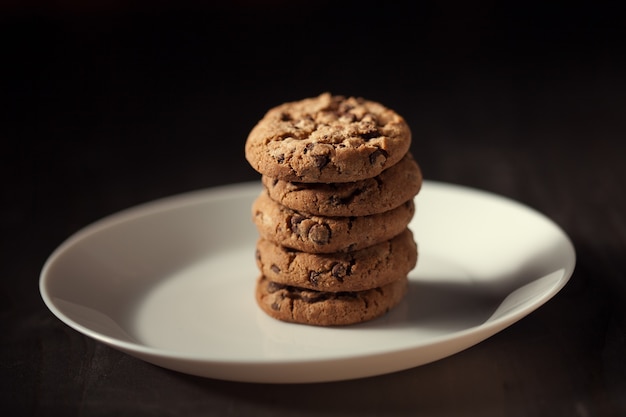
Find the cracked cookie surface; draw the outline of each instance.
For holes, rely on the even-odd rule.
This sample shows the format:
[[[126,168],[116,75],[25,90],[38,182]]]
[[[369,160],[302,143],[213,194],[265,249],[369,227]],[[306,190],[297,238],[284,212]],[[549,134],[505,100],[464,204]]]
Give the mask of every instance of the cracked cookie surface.
[[[258,268],[267,278],[275,283],[326,292],[361,291],[385,285],[404,277],[416,266],[418,254],[412,232],[407,228],[397,236],[391,239],[358,251],[326,254],[316,254],[291,250],[264,239],[258,240],[256,250],[256,260]]]
[[[326,253],[354,251],[385,241],[399,234],[407,227],[415,212],[415,203],[412,199],[389,211],[368,216],[338,217],[319,216],[293,210],[272,200],[264,189],[252,204],[252,219],[261,237],[283,246],[301,251],[313,253]]]
[[[410,148],[411,132],[404,118],[392,110],[376,102],[359,98],[324,93],[319,96],[282,104],[269,110],[250,132],[245,143],[245,156],[250,165],[261,174],[287,181],[306,182],[349,182],[373,177],[400,161]]]
[[[275,201],[295,210],[323,216],[364,216],[384,212],[395,208],[416,196],[421,188],[423,181],[421,170],[411,153],[407,153],[402,160],[375,177],[347,183],[305,183],[285,181],[263,175],[262,182],[270,197]]]
[[[341,326],[365,322],[380,317],[399,304],[408,291],[408,278],[404,277],[384,286],[362,291],[350,292],[322,292],[274,283],[261,274],[256,284],[255,294],[257,303],[262,310],[271,317],[282,321],[319,326]]]

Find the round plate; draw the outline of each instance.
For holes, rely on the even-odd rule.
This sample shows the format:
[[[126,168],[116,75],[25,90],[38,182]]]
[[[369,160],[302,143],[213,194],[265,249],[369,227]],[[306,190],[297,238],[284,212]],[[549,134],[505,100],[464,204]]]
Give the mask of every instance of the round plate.
[[[410,224],[419,248],[418,266],[409,274],[409,292],[400,305],[381,318],[357,325],[329,328],[286,323],[270,318],[257,307],[253,292],[258,272],[255,261],[255,246],[258,234],[251,220],[251,206],[261,189],[260,183],[244,183],[183,194],[141,205],[103,219],[74,234],[49,256],[40,276],[40,292],[47,307],[63,322],[87,336],[156,365],[194,375],[237,381],[275,383],[298,383],[343,380],[388,373],[425,364],[464,350],[519,320],[553,297],[567,282],[575,267],[575,251],[567,235],[545,216],[521,204],[496,195],[456,185],[426,181],[416,199],[417,213]]]

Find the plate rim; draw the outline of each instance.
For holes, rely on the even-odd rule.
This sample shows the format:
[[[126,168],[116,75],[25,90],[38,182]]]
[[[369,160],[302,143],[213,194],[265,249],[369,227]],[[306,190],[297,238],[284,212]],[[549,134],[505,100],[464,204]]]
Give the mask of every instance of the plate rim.
[[[557,231],[567,248],[568,262],[562,269],[562,275],[547,291],[542,293],[540,299],[513,314],[506,314],[501,317],[459,330],[432,337],[426,345],[415,345],[351,355],[338,355],[334,357],[304,360],[298,357],[259,360],[258,358],[217,359],[205,356],[174,351],[123,340],[106,335],[82,325],[66,315],[56,304],[48,290],[51,269],[57,260],[67,251],[87,237],[105,228],[153,213],[162,212],[199,203],[250,196],[250,194],[261,190],[261,182],[256,180],[229,184],[189,191],[147,201],[105,216],[79,229],[64,240],[51,252],[44,263],[39,276],[39,292],[47,308],[62,322],[85,336],[140,359],[165,368],[194,375],[234,381],[277,383],[326,382],[372,376],[420,366],[449,356],[469,348],[517,322],[553,298],[569,281],[576,267],[576,249],[571,239],[562,227],[543,213],[528,205],[494,192],[458,184],[432,180],[424,180],[423,187],[430,187],[471,194],[503,201],[525,209],[542,219]],[[234,368],[249,367],[262,368],[298,364],[329,364],[354,360],[382,358],[392,355],[407,355],[426,348],[434,348],[452,340],[459,339],[478,336],[476,341],[458,350],[423,361],[415,360],[413,364],[395,369],[363,371],[361,375],[337,375],[332,377],[298,378],[293,376],[286,378],[255,378],[238,376],[242,371]],[[220,368],[221,372],[208,372],[194,369],[180,370],[167,364],[172,361],[181,362],[179,368],[185,363]],[[237,371],[233,376],[228,374],[229,369]]]

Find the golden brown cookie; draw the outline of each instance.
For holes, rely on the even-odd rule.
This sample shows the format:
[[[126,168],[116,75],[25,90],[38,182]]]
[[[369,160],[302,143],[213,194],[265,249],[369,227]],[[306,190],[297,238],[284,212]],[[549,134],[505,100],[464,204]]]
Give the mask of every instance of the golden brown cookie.
[[[421,170],[409,151],[401,161],[387,169],[375,177],[353,182],[341,183],[300,183],[281,180],[263,175],[262,181],[265,188],[272,199],[294,210],[325,216],[364,216],[384,212],[395,208],[416,196],[421,188],[423,179]]]
[[[387,240],[399,234],[407,227],[415,212],[415,205],[412,199],[389,211],[368,216],[342,217],[332,217],[318,216],[292,210],[276,202],[270,198],[264,189],[252,204],[252,219],[261,237],[283,246],[301,251],[315,253],[327,253],[352,251],[361,249]]]
[[[392,110],[376,102],[359,98],[324,93],[319,96],[282,104],[269,110],[250,132],[245,143],[245,157],[252,167],[262,174],[287,181],[302,182],[350,182],[373,177],[400,161],[410,148],[411,132],[404,118]]]
[[[261,309],[271,317],[282,321],[319,326],[340,326],[365,322],[382,316],[401,302],[408,290],[408,277],[404,277],[384,286],[362,291],[352,292],[322,292],[275,283],[261,275],[257,281],[255,293],[257,302]]]
[[[316,254],[291,250],[264,239],[258,240],[256,255],[257,265],[262,274],[275,283],[327,292],[360,291],[382,286],[406,276],[416,265],[418,254],[412,232],[407,228],[397,236],[389,240],[357,251],[326,254]]]

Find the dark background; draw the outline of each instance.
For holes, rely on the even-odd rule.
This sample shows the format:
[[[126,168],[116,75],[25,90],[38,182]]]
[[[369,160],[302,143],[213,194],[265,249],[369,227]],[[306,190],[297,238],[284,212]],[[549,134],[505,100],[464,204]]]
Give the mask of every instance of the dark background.
[[[626,260],[626,168],[626,93],[625,14],[620,2],[372,1],[182,1],[66,1],[51,2],[17,1],[0,5],[1,121],[0,289],[1,305],[0,408],[27,415],[285,415],[301,410],[327,415],[386,415],[390,414],[465,415],[617,416],[626,414]],[[231,383],[191,377],[157,368],[100,345],[65,327],[45,308],[38,291],[39,272],[48,255],[72,233],[101,217],[142,202],[187,191],[259,178],[242,157],[247,132],[271,106],[326,91],[377,100],[403,114],[413,129],[412,150],[427,179],[458,183],[507,195],[548,215],[570,235],[578,251],[577,269],[568,286],[549,303],[513,327],[458,355],[412,370],[356,381],[300,386],[272,386]]]

